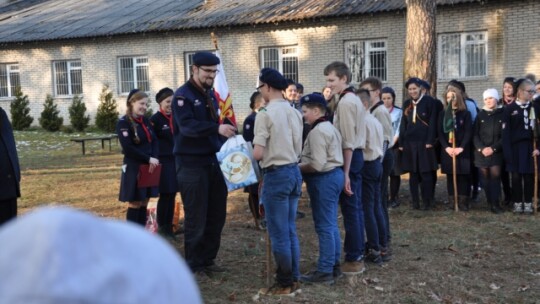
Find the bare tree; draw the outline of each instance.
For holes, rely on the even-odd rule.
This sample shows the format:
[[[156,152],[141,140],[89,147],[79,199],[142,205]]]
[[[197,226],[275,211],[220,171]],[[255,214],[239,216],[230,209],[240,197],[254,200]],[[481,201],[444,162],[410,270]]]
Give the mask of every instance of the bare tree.
[[[436,94],[436,33],[436,0],[406,0],[407,7],[406,30],[406,39],[404,57],[404,68],[403,73],[404,81],[411,77],[418,77],[428,81],[431,85],[431,91],[432,95]],[[404,90],[404,95],[406,94],[406,90]]]

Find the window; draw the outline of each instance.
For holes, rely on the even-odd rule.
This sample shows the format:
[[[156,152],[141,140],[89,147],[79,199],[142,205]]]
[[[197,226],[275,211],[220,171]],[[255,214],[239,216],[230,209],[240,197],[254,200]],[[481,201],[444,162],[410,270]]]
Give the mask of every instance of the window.
[[[0,64],[0,97],[11,97],[15,95],[15,91],[16,87],[20,86],[19,64]]]
[[[368,77],[377,77],[383,81],[387,81],[387,55],[386,40],[369,40],[365,41],[357,40],[345,42],[345,61],[351,70],[352,76],[351,83],[359,83]]]
[[[132,90],[136,88],[140,90],[145,92],[149,91],[148,63],[148,57],[123,57],[119,59],[119,68],[120,93],[128,93]]]
[[[438,65],[438,70],[439,78],[444,79],[459,78],[480,77],[487,76],[487,32],[475,32],[473,33],[464,33],[440,34],[438,38],[438,52],[439,56]]]
[[[82,94],[82,76],[81,63],[78,59],[74,61],[57,61],[53,62],[53,70],[55,89],[55,96],[68,95],[77,95]]]
[[[261,48],[261,67],[264,68],[268,67],[273,68],[277,70],[282,73],[285,78],[291,79],[296,82],[298,82],[298,46],[290,46],[286,47],[281,47]]]

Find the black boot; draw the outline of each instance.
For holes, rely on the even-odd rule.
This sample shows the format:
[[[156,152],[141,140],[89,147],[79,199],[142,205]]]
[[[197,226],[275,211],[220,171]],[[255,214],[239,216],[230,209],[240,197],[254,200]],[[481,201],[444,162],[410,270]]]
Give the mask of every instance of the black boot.
[[[139,213],[139,209],[137,208],[129,208],[128,206],[126,214],[126,220],[134,223],[138,223]]]
[[[503,213],[503,211],[500,206],[498,201],[494,201],[496,202],[488,202],[490,205],[491,212],[497,214]]]
[[[469,200],[468,196],[466,196],[460,195],[459,197],[458,195],[458,200],[459,210],[462,211],[469,211]]]
[[[431,200],[429,199],[424,199],[423,202],[423,210],[426,211],[430,210],[431,208]]]
[[[420,209],[420,205],[418,200],[414,200],[413,198],[412,205],[413,209],[418,210]]]
[[[138,219],[138,223],[144,227],[146,226],[147,220],[147,207],[145,206],[143,206],[138,209],[139,210]]]

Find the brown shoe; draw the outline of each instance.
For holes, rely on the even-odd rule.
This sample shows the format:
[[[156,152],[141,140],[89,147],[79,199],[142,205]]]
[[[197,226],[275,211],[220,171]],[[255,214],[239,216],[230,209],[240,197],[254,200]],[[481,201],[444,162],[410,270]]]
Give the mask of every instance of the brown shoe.
[[[364,262],[362,260],[360,261],[345,261],[341,267],[342,272],[347,275],[355,275],[363,273],[365,270]]]
[[[299,283],[294,284],[294,282],[292,286],[283,287],[277,283],[276,283],[269,288],[262,288],[258,291],[260,295],[271,296],[282,296],[293,297],[297,294],[302,292],[301,291]]]

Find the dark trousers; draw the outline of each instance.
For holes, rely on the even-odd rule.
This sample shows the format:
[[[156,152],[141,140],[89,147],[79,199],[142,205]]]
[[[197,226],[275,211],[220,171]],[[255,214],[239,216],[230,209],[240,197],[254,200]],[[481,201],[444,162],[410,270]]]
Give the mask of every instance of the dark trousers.
[[[17,198],[11,198],[13,199],[1,200],[0,201],[0,225],[1,225],[17,216]]]
[[[501,186],[501,166],[493,166],[486,168],[479,168],[481,176],[482,187],[484,188],[485,193],[488,204],[495,203],[499,203],[500,198]]]
[[[194,168],[182,166],[177,170],[177,179],[184,207],[185,221],[184,219],[185,259],[193,272],[203,270],[205,266],[213,265],[220,247],[221,234],[225,223],[226,213],[227,188],[221,171],[216,161],[214,164]]]
[[[160,193],[159,199],[157,203],[157,220],[160,230],[166,233],[172,233],[172,223],[174,214],[176,193]]]
[[[394,166],[394,154],[392,150],[388,149],[385,154],[382,165],[382,178],[380,196],[382,209],[385,220],[387,242],[390,238],[390,226],[388,210],[388,181],[392,170]]]
[[[426,172],[410,172],[410,181],[409,179],[410,186],[410,190],[413,202],[419,202],[420,195],[419,190],[419,185],[421,189],[422,199],[425,203],[431,200],[433,196],[433,180],[432,171],[428,171]]]
[[[401,183],[401,178],[398,174],[398,176],[392,176],[394,175],[390,176],[390,201],[396,201],[398,198],[399,191]]]
[[[458,196],[467,196],[469,195],[470,183],[470,179],[468,174],[457,174],[456,178],[457,190]],[[453,174],[447,174],[447,191],[449,196],[454,196]]]
[[[508,202],[513,199],[512,198],[512,193],[510,177],[510,173],[506,171],[505,165],[504,162],[501,168],[501,179],[504,196],[504,200]]]
[[[514,172],[511,173],[512,181],[512,202],[532,202],[533,193],[534,189],[534,174],[522,174]]]

